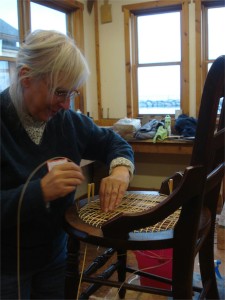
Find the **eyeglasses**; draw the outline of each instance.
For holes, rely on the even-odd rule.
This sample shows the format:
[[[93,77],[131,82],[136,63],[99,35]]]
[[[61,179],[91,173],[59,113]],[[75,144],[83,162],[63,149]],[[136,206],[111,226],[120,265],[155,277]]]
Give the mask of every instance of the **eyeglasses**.
[[[67,99],[68,98],[73,99],[79,95],[80,95],[80,92],[78,90],[68,91],[60,89],[56,89],[54,92],[54,95],[59,99],[62,101]]]

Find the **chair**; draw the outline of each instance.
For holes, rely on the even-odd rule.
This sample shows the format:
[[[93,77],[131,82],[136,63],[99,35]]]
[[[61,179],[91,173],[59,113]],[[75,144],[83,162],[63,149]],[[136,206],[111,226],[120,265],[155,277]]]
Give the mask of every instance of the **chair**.
[[[219,299],[214,269],[214,234],[217,203],[225,167],[224,160],[224,142],[225,138],[224,119],[224,93],[225,81],[224,77],[225,63],[225,56],[220,56],[214,61],[207,75],[203,91],[196,133],[190,164],[183,173],[176,173],[162,183],[159,192],[129,192],[123,201],[129,206],[128,212],[118,211],[108,219],[102,221],[96,226],[87,223],[79,214],[89,208],[88,215],[98,207],[98,199],[87,205],[87,199],[81,200],[82,209],[78,212],[75,207],[70,207],[65,216],[65,228],[70,236],[68,246],[68,260],[66,278],[66,299],[75,299],[80,281],[92,283],[79,297],[79,299],[86,299],[102,286],[117,287],[120,298],[125,298],[126,289],[173,297],[175,299],[191,299],[195,290],[199,293],[199,299]],[[165,278],[136,269],[135,274],[170,284],[171,288],[167,289],[150,286],[141,286],[125,282],[127,272],[132,274],[135,270],[126,265],[127,257],[127,250],[147,250],[172,249],[172,273],[171,278]],[[106,247],[106,252],[96,258],[90,266],[81,275],[76,271],[79,264],[79,249],[80,241],[90,244]],[[195,257],[198,253],[203,288],[193,287],[193,274]],[[101,274],[94,276],[96,271],[105,264],[115,252],[118,259]],[[217,118],[218,103],[222,100],[222,107],[219,119]],[[168,185],[170,179],[173,179],[174,188],[171,194]],[[174,220],[167,227],[162,229],[162,225],[165,220]],[[116,270],[118,274],[118,280],[111,280],[111,276]],[[145,208],[141,211],[137,210],[141,206]]]

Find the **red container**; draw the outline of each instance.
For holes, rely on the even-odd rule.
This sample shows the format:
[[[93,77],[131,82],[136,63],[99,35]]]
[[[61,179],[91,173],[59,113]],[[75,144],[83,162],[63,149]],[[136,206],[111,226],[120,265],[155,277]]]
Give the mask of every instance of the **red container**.
[[[171,249],[156,250],[148,251],[150,250],[134,251],[138,264],[139,270],[145,271],[145,272],[164,277],[171,279],[172,277],[172,261],[173,249],[169,248]],[[161,282],[155,281],[156,280],[145,278],[147,277],[140,276],[140,281],[141,285],[168,289],[170,290],[172,285]]]

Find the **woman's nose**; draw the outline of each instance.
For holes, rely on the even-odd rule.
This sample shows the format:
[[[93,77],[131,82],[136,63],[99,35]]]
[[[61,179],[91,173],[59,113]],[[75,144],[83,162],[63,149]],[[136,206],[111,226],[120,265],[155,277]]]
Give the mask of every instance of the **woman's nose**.
[[[69,98],[64,101],[59,103],[59,107],[65,109],[66,110],[70,108],[70,99]]]

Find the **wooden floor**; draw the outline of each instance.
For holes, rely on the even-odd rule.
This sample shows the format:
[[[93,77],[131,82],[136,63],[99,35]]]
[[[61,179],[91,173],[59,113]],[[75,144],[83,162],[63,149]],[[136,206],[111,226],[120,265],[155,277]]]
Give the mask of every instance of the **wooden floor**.
[[[88,299],[97,300],[103,299],[106,300],[114,300],[118,299],[118,292],[116,288],[102,287]],[[127,291],[125,299],[132,300],[150,300],[155,299],[153,300],[167,299],[167,297],[161,296],[152,295],[144,293],[139,293],[131,291]],[[90,245],[87,245],[86,249],[86,253],[85,266],[87,266],[92,259],[100,254],[105,250],[102,248]],[[215,259],[220,260],[221,262],[219,269],[221,275],[225,277],[225,250],[219,250],[217,247],[217,235],[215,235]],[[128,254],[128,264],[133,267],[133,266],[137,267],[137,262],[135,254],[131,250]],[[127,282],[132,281],[139,282],[139,278],[135,274],[131,274],[127,279]],[[84,255],[83,257],[85,246],[83,243],[81,246],[81,266],[84,258]],[[195,272],[199,273],[198,260],[197,256],[195,264]],[[79,293],[86,287],[86,283],[82,283]]]

